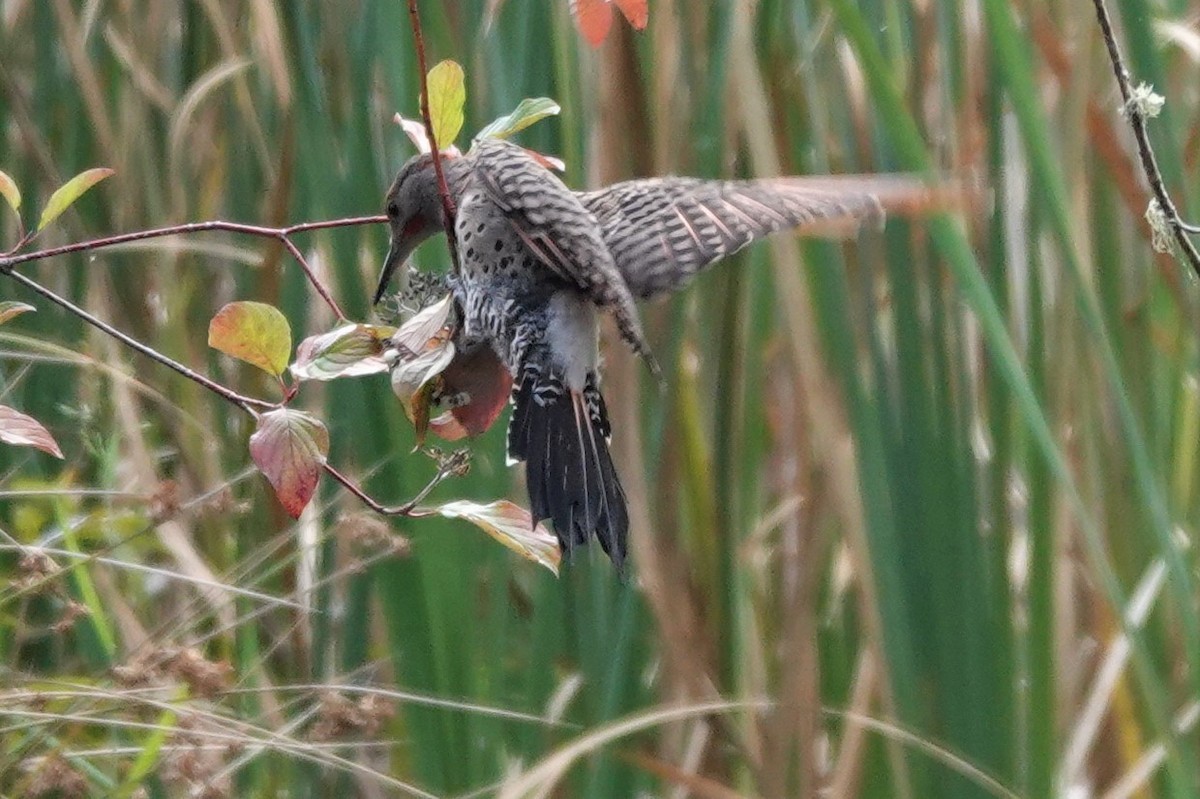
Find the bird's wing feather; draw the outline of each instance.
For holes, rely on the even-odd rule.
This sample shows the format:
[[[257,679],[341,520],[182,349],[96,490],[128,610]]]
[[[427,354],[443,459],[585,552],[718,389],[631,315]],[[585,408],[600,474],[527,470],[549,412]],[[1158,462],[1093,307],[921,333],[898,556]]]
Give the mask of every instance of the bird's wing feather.
[[[850,226],[862,219],[913,203],[929,193],[918,180],[908,177],[851,177],[782,178],[744,181],[719,181],[672,177],[626,181],[601,190],[578,194],[582,204],[596,218],[605,244],[633,295],[646,300],[676,290],[697,272],[765,236],[786,229],[840,228]]]
[[[596,218],[582,203],[577,195],[519,146],[499,139],[483,139],[472,150],[476,178],[499,209],[503,212],[526,247],[553,275],[576,288],[598,305],[612,311],[623,336],[638,353],[650,358],[642,334],[634,300],[603,239]]]

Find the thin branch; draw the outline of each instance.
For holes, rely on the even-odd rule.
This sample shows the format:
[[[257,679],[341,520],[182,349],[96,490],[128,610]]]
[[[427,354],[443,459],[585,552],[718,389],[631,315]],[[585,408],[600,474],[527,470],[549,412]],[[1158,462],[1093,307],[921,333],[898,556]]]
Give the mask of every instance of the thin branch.
[[[1125,113],[1129,119],[1137,145],[1142,166],[1158,204],[1171,228],[1175,241],[1183,253],[1196,276],[1200,278],[1200,255],[1186,234],[1200,232],[1200,227],[1184,223],[1167,191],[1151,145],[1144,114],[1134,99],[1130,76],[1118,46],[1109,13],[1104,0],[1093,0],[1098,19],[1122,98]]]
[[[443,481],[453,473],[453,468],[440,467],[433,477],[417,494],[414,498],[400,506],[387,506],[383,505],[370,496],[358,485],[331,465],[326,462],[323,466],[325,472],[376,513],[386,516],[412,516],[418,505]]]
[[[191,380],[250,414],[257,416],[256,408],[274,408],[274,403],[242,395],[218,383],[142,343],[28,277],[6,267],[7,276],[30,289],[84,321],[116,339],[126,346]]]
[[[290,238],[294,234],[317,230],[358,225],[383,223],[387,221],[386,216],[369,216],[301,223],[280,228],[222,221],[212,221],[189,223],[110,236],[24,253],[0,257],[0,272],[7,273],[15,266],[28,262],[79,252],[96,250],[148,239],[210,231],[222,231],[273,239],[281,242],[298,262],[310,283],[339,319],[345,320],[346,316]]]
[[[451,268],[456,275],[459,268],[459,262],[455,236],[455,206],[450,194],[442,166],[440,145],[436,138],[431,117],[428,94],[426,54],[418,9],[417,0],[408,0],[409,17],[414,37],[418,64],[420,91],[420,108],[423,121],[430,144],[431,154],[443,209],[446,238],[451,257]]]
[[[9,257],[0,258],[0,273],[19,283],[132,349],[188,379],[257,418],[259,409],[274,409],[277,404],[238,393],[141,342],[14,269],[16,265],[65,254],[93,250],[145,239],[203,231],[220,230],[274,238],[283,242],[306,269],[313,284],[327,299],[341,319],[345,318],[304,263],[302,258],[288,237],[294,233],[342,226],[383,222],[387,218],[380,216],[303,223],[284,228],[272,228],[217,221],[194,223],[117,235]],[[324,469],[334,479],[370,508],[380,514],[391,516],[407,516],[432,489],[452,473],[451,469],[441,468],[428,485],[412,501],[396,507],[384,506],[369,495],[360,486],[326,462]]]

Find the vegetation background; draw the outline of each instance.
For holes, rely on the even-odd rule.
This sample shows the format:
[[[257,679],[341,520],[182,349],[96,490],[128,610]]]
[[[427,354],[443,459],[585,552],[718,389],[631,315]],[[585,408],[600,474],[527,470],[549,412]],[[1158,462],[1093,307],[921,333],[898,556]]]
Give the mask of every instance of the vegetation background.
[[[786,239],[753,249],[644,317],[669,383],[663,392],[619,346],[608,346],[607,385],[634,522],[632,579],[622,584],[597,551],[578,559],[558,580],[462,523],[424,519],[383,527],[329,481],[300,523],[291,524],[247,459],[248,421],[210,395],[45,305],[0,330],[0,397],[46,422],[68,453],[63,463],[21,449],[0,450],[0,793],[129,796],[495,796],[543,795],[563,773],[559,796],[1030,796],[1195,796],[1200,646],[1195,537],[1200,416],[1195,279],[1151,246],[1143,188],[1091,3],[1017,0],[652,0],[645,33],[620,24],[597,51],[574,31],[567,0],[449,0],[421,3],[431,59],[459,59],[468,74],[468,132],[533,95],[557,98],[564,114],[521,135],[523,143],[566,158],[569,182],[582,187],[637,174],[750,175],[934,170],[982,185],[979,201],[951,218],[890,222],[843,245]],[[118,175],[85,197],[44,244],[211,217],[269,224],[378,213],[385,185],[411,148],[390,117],[417,109],[414,47],[401,1],[0,0],[0,162],[35,207],[69,174],[102,164]],[[267,397],[272,385],[205,347],[206,322],[225,301],[253,298],[282,306],[298,332],[321,332],[331,321],[279,246],[212,234],[39,263],[27,272],[177,359]],[[1171,191],[1185,216],[1194,211],[1200,140],[1200,7],[1185,0],[1121,0],[1112,7],[1132,72],[1168,98],[1151,131]],[[386,501],[410,497],[432,473],[383,377],[306,387],[302,401],[330,423],[334,460]],[[386,241],[380,226],[315,233],[302,238],[350,314],[362,319]],[[475,443],[472,473],[438,488],[439,498],[520,496],[497,428]],[[440,242],[418,253],[425,268],[445,265]],[[15,218],[4,214],[3,241],[16,241]],[[4,299],[35,300],[0,282]]]

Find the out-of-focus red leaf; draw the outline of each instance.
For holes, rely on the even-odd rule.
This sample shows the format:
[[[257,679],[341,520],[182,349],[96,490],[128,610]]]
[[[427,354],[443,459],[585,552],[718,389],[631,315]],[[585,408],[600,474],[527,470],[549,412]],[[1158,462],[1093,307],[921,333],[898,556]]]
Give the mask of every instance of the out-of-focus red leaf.
[[[290,516],[297,519],[314,494],[329,448],[329,437],[327,429],[321,421],[307,413],[286,408],[280,408],[262,414],[258,420],[258,429],[250,438],[249,447],[252,458],[259,469],[271,483],[279,500]]]
[[[613,0],[624,16],[634,28],[640,30],[645,28],[647,24],[649,12],[648,5],[648,0]]]
[[[359,324],[347,324],[327,333],[304,339],[297,348],[296,359],[289,368],[293,375],[300,380],[329,380],[341,377],[351,377],[375,374],[387,370],[388,364],[383,357],[386,344],[396,331],[393,327]]]
[[[226,354],[247,362],[274,375],[280,375],[287,367],[291,346],[291,331],[287,320],[279,310],[265,303],[243,301],[230,303],[223,307],[210,322],[208,340],[210,346]]]
[[[0,441],[17,446],[31,446],[61,459],[63,454],[56,441],[41,423],[32,417],[4,405],[0,405]]]
[[[606,38],[611,28],[612,22],[612,12],[610,0],[571,0],[571,7],[577,26],[587,42],[594,48],[599,46]]]
[[[418,512],[412,515],[423,516],[437,514],[447,518],[468,520],[482,529],[502,544],[526,558],[544,566],[557,575],[561,556],[557,540],[542,523],[534,526],[529,511],[507,500],[500,500],[486,505],[468,501],[454,501],[428,511]]]

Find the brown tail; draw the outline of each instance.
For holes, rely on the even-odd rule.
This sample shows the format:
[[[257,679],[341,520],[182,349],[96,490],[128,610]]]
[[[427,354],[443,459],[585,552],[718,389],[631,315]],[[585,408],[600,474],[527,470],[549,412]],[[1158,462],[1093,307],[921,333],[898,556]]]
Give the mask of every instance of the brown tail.
[[[570,391],[557,376],[534,364],[525,365],[513,392],[514,409],[508,432],[508,454],[510,461],[525,461],[527,481],[534,523],[543,519],[551,519],[565,559],[569,559],[575,545],[584,544],[594,535],[619,571],[623,570],[629,521],[625,495],[608,449],[610,427],[603,398],[596,386],[595,375],[590,375],[584,391]]]

